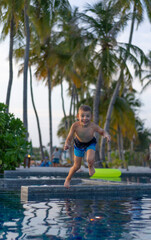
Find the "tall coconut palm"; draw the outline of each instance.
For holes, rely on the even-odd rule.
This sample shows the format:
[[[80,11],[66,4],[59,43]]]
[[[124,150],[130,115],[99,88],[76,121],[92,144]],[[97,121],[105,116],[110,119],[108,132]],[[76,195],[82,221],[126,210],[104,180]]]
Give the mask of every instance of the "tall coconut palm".
[[[141,92],[143,92],[148,88],[150,87],[151,83],[151,50],[148,55],[149,59],[149,63],[147,69],[143,70],[142,71],[142,79],[141,80],[143,87]]]
[[[58,34],[56,30],[55,32],[55,27],[57,26],[58,14],[68,7],[69,4],[67,0],[59,0],[61,1],[54,0],[52,1],[48,0],[46,1],[41,1],[39,4],[38,0],[34,6],[35,10],[33,13],[33,22],[35,26],[38,38],[40,42],[39,48],[40,48],[39,56],[37,56],[37,59],[35,63],[36,67],[36,73],[35,71],[36,76],[40,79],[47,79],[46,83],[48,87],[48,94],[49,116],[49,128],[50,144],[49,142],[50,150],[50,157],[52,154],[52,119],[51,100],[52,82],[52,78],[54,71],[54,69],[58,61],[58,58],[56,53],[56,49],[58,42]]]
[[[117,54],[118,49],[117,36],[126,25],[128,20],[129,15],[122,15],[118,9],[118,11],[110,1],[100,1],[99,3],[92,5],[94,6],[88,5],[86,11],[87,15],[82,13],[82,19],[87,25],[88,30],[92,32],[91,39],[90,37],[92,51],[91,52],[92,56],[95,60],[96,64],[96,67],[98,67],[98,77],[96,85],[96,90],[97,94],[95,94],[94,105],[94,116],[94,120],[98,125],[99,121],[99,113],[98,108],[100,100],[100,91],[102,86],[109,86],[112,74],[116,72],[119,65],[119,56],[115,56],[115,51]]]
[[[59,61],[58,61],[54,76],[55,84],[59,84],[61,79],[61,86],[62,84],[62,80],[66,80],[68,84],[68,94],[71,98],[69,111],[69,115],[64,114],[64,119],[66,128],[68,131],[73,122],[76,118],[77,109],[80,101],[84,98],[87,87],[88,88],[90,77],[90,69],[93,70],[93,65],[88,57],[89,50],[86,44],[86,39],[84,35],[83,29],[79,26],[78,19],[78,13],[77,9],[68,9],[63,16],[63,20],[60,15],[61,25],[62,30],[60,34],[62,40],[58,46],[59,51],[58,52]],[[70,156],[72,162],[72,149],[71,147]],[[94,79],[94,73],[93,78],[91,73],[91,79]]]
[[[123,67],[123,60],[121,60],[122,64],[121,67],[122,71],[120,72],[120,76],[118,82],[117,82],[112,96],[110,101],[109,106],[107,112],[104,130],[109,131],[109,124],[111,120],[111,115],[109,114],[112,114],[116,100],[119,94],[119,91],[121,85],[121,92],[123,91],[122,88],[122,87],[127,85],[128,87],[130,78],[126,80],[126,74],[127,70],[129,73],[129,69],[125,69],[125,67],[126,65],[124,61],[124,65]],[[134,50],[134,54],[136,54],[136,55],[133,59],[135,61],[135,65],[133,61],[132,61],[134,68],[135,68],[137,64],[137,68],[139,69],[135,69],[135,75],[138,75],[138,71],[139,73],[139,78],[140,76],[142,64],[144,61],[145,65],[148,61],[147,57],[145,55],[142,50],[137,47],[133,45],[131,45],[130,50],[131,48],[131,52]],[[105,158],[105,139],[102,139],[101,144],[101,155],[103,161]],[[127,59],[133,60],[132,59],[132,53],[130,53],[129,52],[129,56],[127,56]],[[131,74],[131,82],[133,78]],[[113,103],[111,100],[113,100],[114,98],[114,104]],[[108,120],[107,118],[108,116],[109,118]],[[115,91],[117,91],[118,89],[118,92]],[[122,82],[122,86],[121,84]],[[127,52],[126,54],[127,55]],[[124,60],[124,57],[123,58]],[[131,86],[130,87],[131,89]]]
[[[18,29],[19,29],[19,25],[21,10],[23,7],[23,1],[13,0],[0,0],[0,21],[3,23],[1,37],[3,40],[7,37],[8,33],[10,35],[9,38],[9,78],[7,92],[6,98],[7,112],[9,112],[9,108],[10,102],[11,92],[13,80],[13,52],[14,38]]]
[[[143,121],[139,118],[137,118],[136,121],[136,126],[138,134],[138,136],[135,143],[135,149],[139,150],[140,151],[144,151],[144,149],[148,149],[151,139],[151,130],[147,128],[145,128],[145,124],[144,121]]]
[[[123,161],[124,161],[123,146],[123,137],[125,137],[125,136],[131,140],[132,140],[134,135],[136,136],[137,135],[135,125],[135,114],[133,110],[131,108],[129,104],[124,97],[117,97],[114,107],[112,121],[111,120],[111,125],[114,130],[116,130],[118,139],[119,158]]]
[[[94,122],[99,125],[99,107],[100,103],[101,89],[103,86],[108,87],[110,83],[111,77],[117,70],[120,65],[120,55],[117,53],[119,50],[116,38],[117,36],[126,24],[128,19],[128,15],[121,14],[114,5],[109,2],[102,1],[93,5],[93,6],[89,5],[86,9],[86,14],[82,14],[81,17],[87,26],[90,35],[91,31],[91,38],[88,40],[91,41],[91,53],[92,57],[95,61],[96,66],[98,70],[98,76],[95,89],[94,101],[93,108],[93,112]],[[97,146],[97,161],[99,161],[99,144]],[[99,142],[99,139],[97,135],[97,141]],[[117,21],[118,17],[120,19]]]
[[[85,37],[83,31],[83,29],[79,26],[78,19],[79,18],[77,9],[72,9],[68,8],[63,16],[63,20],[60,15],[61,24],[60,25],[62,29],[60,35],[62,39],[61,43],[58,46],[58,53],[59,61],[55,70],[54,85],[60,84],[62,85],[63,80],[67,81],[69,86],[68,91],[69,95],[71,96],[71,100],[70,109],[69,115],[75,116],[78,104],[81,99],[80,98],[84,95],[86,88],[88,85],[88,78],[90,78],[90,68],[92,70],[93,65],[90,62],[90,56],[88,59],[88,47],[86,46]],[[65,109],[63,109],[65,120],[66,116]],[[95,77],[93,73],[93,79]],[[71,121],[69,125],[73,122]],[[91,79],[92,81],[92,74]]]
[[[34,110],[36,118],[38,131],[39,138],[39,142],[41,154],[42,160],[44,160],[44,154],[42,140],[40,125],[39,119],[35,104],[34,99],[33,91],[32,82],[32,74],[31,67],[29,68],[30,74],[30,87],[31,95],[32,103]]]
[[[44,160],[44,156],[42,140],[40,125],[40,123],[38,115],[35,104],[34,99],[32,84],[32,76],[31,67],[35,62],[35,51],[33,47],[32,48],[33,42],[33,38],[32,34],[34,33],[35,35],[34,31],[30,31],[32,32],[31,37],[32,41],[31,42],[31,49],[29,55],[29,64],[30,82],[30,88],[32,104],[33,106],[36,118],[38,131],[39,139],[40,148],[42,159],[43,160]],[[16,61],[23,60],[24,60],[25,45],[21,46],[18,46],[20,47],[14,50],[14,54]],[[22,74],[24,71],[24,63],[21,63],[20,66],[18,73],[18,75]],[[34,42],[34,46],[36,49],[36,51],[39,47],[39,42],[38,44],[35,40]]]
[[[131,25],[129,39],[126,53],[123,59],[123,61],[125,64],[127,60],[130,52],[130,46],[132,43],[132,39],[134,31],[134,25],[136,20],[138,25],[143,21],[143,13],[144,5],[145,5],[148,18],[151,23],[151,10],[150,12],[151,6],[151,2],[149,1],[137,1],[133,0],[131,1],[117,1],[116,3],[116,7],[124,12],[132,10]],[[109,127],[111,119],[111,115],[113,110],[113,107],[115,103],[116,97],[117,99],[118,94],[123,78],[124,67],[122,66],[118,81],[110,102],[106,117],[106,121],[104,126],[104,130],[109,131]],[[101,147],[102,151],[102,158],[104,161],[104,155],[105,139],[102,139]],[[133,8],[131,8],[131,4],[133,4]]]
[[[30,39],[30,34],[29,19],[29,15],[30,1],[26,0],[25,0],[24,7],[24,21],[25,33],[26,41],[24,57],[24,65],[23,82],[23,119],[24,127],[25,127],[27,131],[27,134],[26,137],[28,141],[28,115],[27,98],[27,94],[28,76],[28,67],[29,57]]]

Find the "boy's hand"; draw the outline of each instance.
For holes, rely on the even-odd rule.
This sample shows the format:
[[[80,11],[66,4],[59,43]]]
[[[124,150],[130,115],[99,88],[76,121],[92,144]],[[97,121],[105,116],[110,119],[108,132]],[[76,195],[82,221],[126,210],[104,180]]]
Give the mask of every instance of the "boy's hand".
[[[104,138],[106,138],[108,142],[111,141],[111,136],[106,132],[104,132]]]
[[[67,144],[64,145],[64,150],[66,150],[70,148],[71,147]]]

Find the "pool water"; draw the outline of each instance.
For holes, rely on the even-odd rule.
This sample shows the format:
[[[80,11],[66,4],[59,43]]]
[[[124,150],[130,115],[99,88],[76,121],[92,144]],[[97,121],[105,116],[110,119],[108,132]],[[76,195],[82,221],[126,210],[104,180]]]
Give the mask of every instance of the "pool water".
[[[108,182],[112,181],[116,182],[131,183],[137,183],[146,184],[151,183],[151,176],[144,176],[136,175],[136,174],[132,176],[123,176],[116,178],[97,178],[97,179],[92,177],[91,179],[96,179],[97,181],[101,180],[100,181],[104,180],[102,181],[108,181]]]
[[[0,192],[0,239],[5,240],[33,239],[38,240],[46,239],[57,240],[70,239],[83,240],[87,239],[92,240],[134,240],[132,239],[141,240],[147,240],[151,239],[151,195],[143,195],[139,197],[129,197],[97,199],[95,198],[91,199],[48,199],[42,202],[29,202],[25,203],[20,201],[20,195],[15,193],[8,193]]]
[[[135,174],[133,175],[132,176],[127,174],[127,176],[123,176],[116,178],[108,178],[110,177],[106,178],[97,178],[91,177],[91,179],[101,180],[106,181],[113,181],[129,183],[131,182],[136,183],[151,183],[151,175],[145,176],[143,174],[143,176]],[[19,176],[15,178],[18,179],[22,179],[37,180],[37,179],[40,180],[52,180],[59,179],[62,177],[58,176],[42,176],[44,177],[38,176],[29,176],[23,177]],[[3,179],[4,177],[4,175],[2,174],[0,174],[0,179]],[[84,178],[85,180],[85,177],[80,177],[81,179]]]
[[[151,177],[149,176],[140,176],[134,175],[136,176],[126,176],[128,177],[124,176],[126,177],[121,177],[122,182],[124,182],[131,183],[129,182],[138,183],[145,183],[143,184],[147,183],[151,183]]]

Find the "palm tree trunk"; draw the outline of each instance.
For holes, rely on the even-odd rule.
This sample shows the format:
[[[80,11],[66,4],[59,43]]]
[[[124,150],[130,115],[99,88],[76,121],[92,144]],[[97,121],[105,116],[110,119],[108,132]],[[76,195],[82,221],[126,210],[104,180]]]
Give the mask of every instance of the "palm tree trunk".
[[[62,103],[62,107],[64,115],[64,118],[66,118],[65,106],[64,102],[63,89],[63,83],[61,78],[61,95]]]
[[[110,140],[107,144],[108,154],[108,163],[111,163],[112,159],[111,158],[111,144]]]
[[[130,152],[133,153],[134,149],[134,143],[133,138],[130,143]]]
[[[26,45],[24,57],[24,74],[23,91],[23,119],[24,127],[25,127],[27,131],[26,138],[28,141],[28,119],[27,115],[28,117],[27,110],[27,88],[28,70],[29,55],[30,39],[30,33],[29,22],[29,18],[27,14],[28,4],[27,0],[26,2],[25,0],[24,13],[25,29],[26,41]]]
[[[124,154],[123,139],[123,137],[120,126],[118,126],[119,138],[119,154],[120,158],[122,161],[122,168],[124,168],[124,163],[125,159]],[[126,167],[127,167],[128,170],[128,162]]]
[[[100,102],[101,92],[101,88],[103,84],[103,81],[102,72],[100,68],[99,73],[96,85],[94,98],[93,105],[93,119],[94,123],[99,124],[99,110]],[[96,133],[95,136],[97,141],[95,157],[95,165],[98,166],[102,167],[102,165],[100,161],[100,156],[99,151],[100,153],[99,144],[99,134]]]
[[[65,109],[64,99],[63,92],[63,82],[61,78],[61,94],[62,104],[62,108],[64,115],[65,123],[65,127],[66,131],[68,128],[68,123],[66,114]]]
[[[100,69],[96,85],[94,98],[93,105],[93,119],[94,123],[99,124],[99,108],[100,104],[101,88],[103,84],[103,80],[102,73],[101,69]]]
[[[117,137],[118,147],[119,155],[119,159],[122,160],[122,152],[121,139],[121,131],[119,125],[118,126]]]
[[[120,88],[123,77],[124,68],[122,63],[121,68],[121,70],[120,75],[115,88],[111,99],[110,102],[107,113],[106,118],[106,120],[104,128],[105,131],[109,132],[109,127],[111,119],[111,116],[115,102],[119,92],[119,88]],[[130,32],[129,41],[127,48],[125,57],[123,61],[125,63],[127,60],[130,49],[130,45],[132,42],[132,38],[134,30],[135,17],[136,7],[135,9],[135,4],[134,2],[134,6],[132,19]],[[103,138],[102,137],[101,146],[101,161],[105,161],[105,143],[107,141]]]
[[[13,78],[13,51],[14,35],[14,18],[12,13],[11,23],[10,30],[10,39],[9,54],[9,80],[8,84],[7,93],[6,99],[7,111],[6,111],[8,114],[9,110],[10,98],[12,86]]]
[[[121,154],[123,165],[124,165],[125,158],[124,155],[124,149],[123,138],[122,131],[120,136],[121,148]]]
[[[50,158],[51,160],[52,152],[52,148],[53,144],[52,139],[52,114],[51,99],[51,78],[50,69],[48,69],[48,98],[49,112],[49,136],[50,140],[49,147],[50,154]]]
[[[74,97],[74,84],[72,84],[72,88],[71,99],[70,103],[69,116],[69,128],[71,126],[73,122],[72,116],[72,112]]]
[[[75,88],[74,84],[72,84],[72,88],[71,99],[70,103],[69,116],[69,122],[68,127],[72,127],[71,126],[73,122],[72,116],[72,112],[74,97],[74,88]],[[71,147],[69,149],[69,156],[72,163],[73,163],[73,142],[71,142]]]
[[[78,93],[76,88],[76,104],[77,102],[76,109],[76,114],[78,114],[78,110],[79,98]]]
[[[75,110],[76,101],[75,103],[76,99],[76,86],[74,89],[74,94],[73,107],[73,122],[75,118],[75,112],[76,108]]]
[[[40,126],[39,119],[35,105],[34,100],[33,92],[32,83],[32,76],[31,67],[29,68],[30,74],[30,83],[31,97],[32,103],[36,118],[38,130],[39,140],[41,155],[43,161],[44,159],[44,154],[42,141],[41,132]]]
[[[69,115],[71,119],[72,112],[73,100],[73,95],[72,93],[70,102]],[[71,123],[70,121],[70,125],[71,127]],[[72,91],[73,93],[73,90]]]

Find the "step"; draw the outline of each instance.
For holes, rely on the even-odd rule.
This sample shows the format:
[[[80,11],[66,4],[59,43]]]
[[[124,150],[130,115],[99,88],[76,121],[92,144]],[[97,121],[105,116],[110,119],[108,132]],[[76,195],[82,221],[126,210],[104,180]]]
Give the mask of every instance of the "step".
[[[147,193],[151,194],[151,184],[113,184],[111,183],[107,184],[103,184],[102,182],[102,185],[76,185],[72,186],[68,189],[61,185],[41,186],[22,186],[21,189],[21,200],[26,202],[27,201],[40,201],[45,200],[51,198],[78,198],[83,199],[111,197],[121,197],[136,196],[140,194],[147,194]]]
[[[15,171],[17,170],[9,171],[5,171],[4,174],[4,178],[16,178],[21,177],[19,178],[32,177],[30,176],[37,177],[63,177],[63,178],[67,177],[69,170],[68,168],[68,171],[41,171],[37,169],[37,171],[34,171],[26,169],[27,170],[23,170]],[[77,172],[74,174],[74,178],[88,178],[89,176],[88,172]]]
[[[15,190],[20,191],[22,185],[26,186],[33,185],[64,185],[65,178],[49,179],[22,179],[16,178],[18,179],[6,178],[7,179],[3,178],[4,179],[0,179],[0,190],[6,190],[13,191]],[[71,185],[76,185],[82,183],[82,180],[77,178],[78,179],[74,179],[74,177],[71,181]]]

